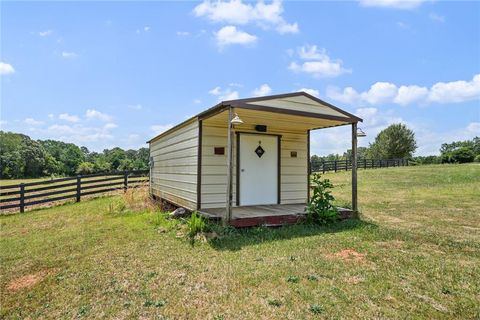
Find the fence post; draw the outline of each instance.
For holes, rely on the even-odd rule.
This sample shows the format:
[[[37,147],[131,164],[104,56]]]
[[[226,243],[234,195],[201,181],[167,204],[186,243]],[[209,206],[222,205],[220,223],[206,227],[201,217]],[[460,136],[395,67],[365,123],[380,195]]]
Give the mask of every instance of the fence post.
[[[77,179],[76,192],[76,202],[80,202],[81,196],[81,175],[77,175]]]
[[[325,172],[325,162],[326,161],[322,160],[322,165],[323,175]]]
[[[128,171],[125,170],[124,173],[124,192],[126,192],[128,188]]]
[[[334,160],[334,171],[337,172],[337,160]]]
[[[24,211],[24,206],[25,208],[24,201],[25,187],[24,183],[21,183],[20,186],[20,212],[23,213]]]
[[[348,161],[349,160],[345,159],[345,171],[348,171]]]

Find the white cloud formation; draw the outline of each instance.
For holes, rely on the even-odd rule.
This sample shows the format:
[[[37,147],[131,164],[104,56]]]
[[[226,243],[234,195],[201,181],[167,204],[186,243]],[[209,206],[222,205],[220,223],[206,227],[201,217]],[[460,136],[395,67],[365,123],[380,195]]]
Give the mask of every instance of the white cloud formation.
[[[45,37],[49,36],[53,34],[53,30],[44,30],[46,31],[42,31],[38,32],[38,35],[41,37]]]
[[[265,96],[269,95],[272,91],[271,87],[267,84],[263,84],[258,88],[257,88],[252,92],[253,96],[257,96],[255,97],[261,96]]]
[[[436,13],[433,12],[429,14],[429,17],[432,21],[440,23],[444,23],[445,21],[445,16],[440,15]]]
[[[409,10],[414,9],[420,6],[426,0],[359,0],[360,5],[366,7],[372,7],[389,8],[396,9]]]
[[[80,121],[80,119],[79,117],[75,115],[71,115],[67,113],[63,113],[58,116],[59,119],[64,120],[66,121],[75,123]]]
[[[0,75],[7,75],[15,73],[15,70],[12,65],[4,62],[0,62]]]
[[[306,45],[297,49],[298,58],[305,61],[298,63],[295,61],[291,62],[288,68],[293,71],[298,73],[301,72],[306,73],[318,78],[325,77],[335,77],[347,73],[351,73],[352,71],[343,67],[343,62],[338,59],[332,60],[328,55],[325,49],[320,49],[315,45]]]
[[[173,125],[171,124],[167,124],[165,125],[153,125],[150,127],[153,132],[157,135],[166,131],[173,127]]]
[[[139,110],[143,109],[143,106],[140,104],[136,104],[134,105],[128,105],[127,107],[130,109],[135,110]]]
[[[91,119],[97,119],[105,122],[109,122],[113,119],[112,118],[110,115],[106,114],[94,109],[88,109],[85,114],[86,118]]]
[[[478,135],[476,134],[480,135],[480,122],[473,122],[469,124],[468,124],[466,128],[467,131],[472,133],[473,134]]]
[[[376,105],[385,104],[396,104],[404,106],[414,104],[418,104],[423,105],[433,103],[441,104],[467,102],[473,100],[480,99],[480,74],[477,74],[469,81],[438,82],[429,88],[415,85],[403,85],[399,87],[393,83],[385,82],[378,82],[372,85],[369,90],[362,92],[357,92],[353,87],[347,87],[342,90],[335,87],[327,87],[327,97],[349,105],[360,104]]]
[[[63,51],[61,54],[63,58],[70,59],[72,59],[78,57],[78,54],[74,53],[76,52],[71,52]]]
[[[286,22],[282,15],[283,11],[282,1],[278,0],[274,0],[270,3],[266,3],[261,0],[254,5],[240,1],[242,0],[220,1],[213,2],[206,0],[195,7],[193,11],[197,17],[205,17],[211,21],[215,22],[219,22],[236,25],[245,25],[250,23],[254,23],[264,28],[274,27],[280,34],[291,33],[297,33],[299,28],[297,23],[290,23]]]
[[[36,126],[44,124],[44,122],[42,121],[36,120],[30,117],[25,119],[24,118],[24,123],[28,125]]]
[[[228,45],[233,44],[248,45],[257,42],[257,37],[246,32],[239,30],[234,26],[225,26],[215,33],[216,42],[219,47],[222,48]]]
[[[146,26],[142,29],[146,32],[149,32],[151,28],[150,26]]]
[[[296,91],[303,92],[304,92],[316,97],[319,97],[319,91],[315,89],[309,88],[302,88]]]
[[[178,31],[176,32],[177,36],[189,36],[190,34],[189,32],[185,31]]]
[[[209,94],[217,97],[219,102],[220,101],[234,100],[239,98],[239,94],[238,91],[232,90],[229,88],[222,90],[222,88],[218,86],[208,92]]]
[[[109,124],[99,127],[87,127],[80,124],[69,125],[61,124],[53,124],[46,129],[41,132],[51,139],[57,139],[62,141],[75,143],[78,144],[83,144],[88,143],[90,146],[96,143],[100,143],[103,145],[106,140],[113,140],[114,137],[110,131],[117,126],[113,124]]]

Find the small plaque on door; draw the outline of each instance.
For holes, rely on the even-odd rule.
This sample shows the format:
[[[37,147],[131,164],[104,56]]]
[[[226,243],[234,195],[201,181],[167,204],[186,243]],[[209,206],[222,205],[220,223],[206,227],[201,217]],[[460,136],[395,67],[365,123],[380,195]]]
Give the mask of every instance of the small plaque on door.
[[[297,151],[291,151],[290,153],[292,158],[296,158],[297,156]]]
[[[255,150],[255,152],[259,158],[261,158],[265,152],[263,148],[259,145]]]

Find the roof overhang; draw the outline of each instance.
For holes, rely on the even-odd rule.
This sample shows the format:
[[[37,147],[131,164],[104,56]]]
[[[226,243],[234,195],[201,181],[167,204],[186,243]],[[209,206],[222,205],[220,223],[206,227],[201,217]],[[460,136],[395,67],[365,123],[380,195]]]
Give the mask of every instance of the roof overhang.
[[[303,117],[308,118],[325,120],[324,124],[320,125],[316,127],[312,124],[309,130],[324,128],[362,122],[362,119],[335,106],[304,92],[297,92],[292,93],[252,98],[223,101],[191,118],[147,141],[149,143],[189,123],[195,119],[202,120],[206,120],[219,114],[230,108],[260,111],[285,115],[290,115],[296,118]],[[312,101],[312,105],[304,103],[306,98]],[[291,107],[280,107],[286,105],[291,103]],[[317,106],[324,109],[319,110]]]

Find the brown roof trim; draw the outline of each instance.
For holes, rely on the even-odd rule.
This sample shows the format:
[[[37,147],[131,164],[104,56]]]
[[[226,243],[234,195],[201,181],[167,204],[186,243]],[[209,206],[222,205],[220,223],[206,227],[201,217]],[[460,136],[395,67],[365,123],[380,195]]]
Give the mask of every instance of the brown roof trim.
[[[314,96],[302,91],[296,92],[291,93],[281,94],[266,96],[250,98],[231,100],[223,101],[223,103],[228,104],[234,104],[239,102],[246,103],[283,98],[295,97],[300,96],[304,96],[333,109],[336,111],[341,113],[350,118],[356,119],[358,121],[362,122],[364,121],[360,118],[337,107]]]
[[[351,123],[358,122],[357,117],[353,118],[348,117],[344,117],[329,115],[315,113],[302,111],[287,109],[281,109],[281,108],[258,105],[249,103],[237,102],[232,102],[232,107],[242,109],[246,109],[271,112],[285,114],[315,118],[330,120],[338,121],[342,121],[347,123]]]

